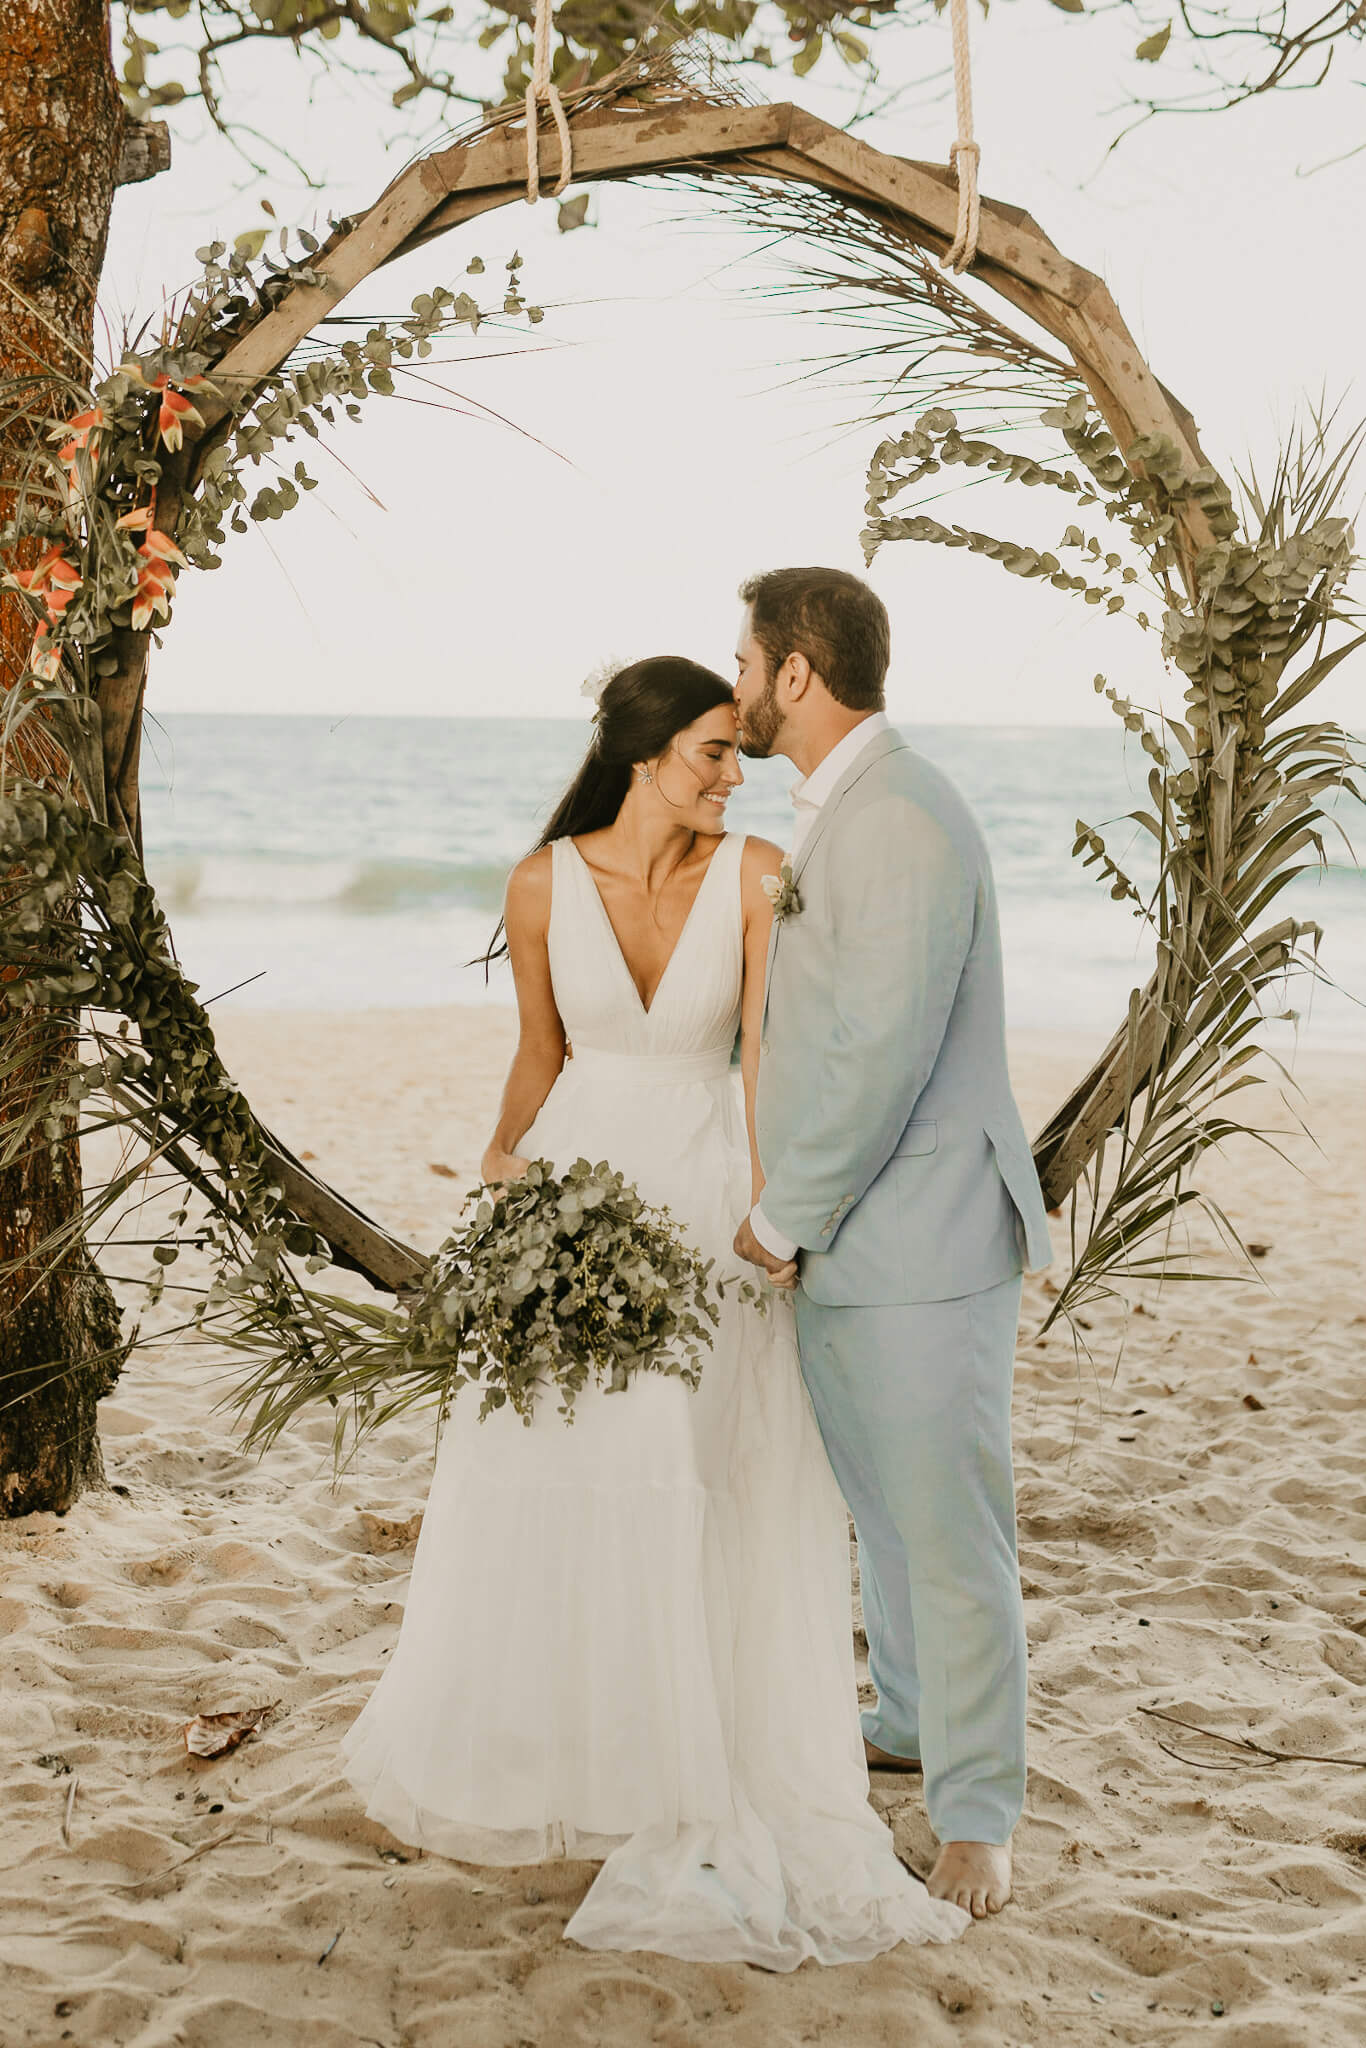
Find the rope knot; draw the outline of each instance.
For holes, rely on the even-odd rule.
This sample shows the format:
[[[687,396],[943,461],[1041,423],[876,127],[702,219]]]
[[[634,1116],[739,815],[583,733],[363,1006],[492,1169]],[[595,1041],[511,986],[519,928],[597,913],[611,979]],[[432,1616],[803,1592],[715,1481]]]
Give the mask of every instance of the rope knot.
[[[561,172],[551,196],[558,196],[566,189],[572,174],[572,145],[569,128],[558,89],[552,81],[550,57],[552,22],[550,0],[536,0],[534,26],[532,78],[526,89],[525,99],[527,138],[527,203],[535,204],[540,195],[539,134],[540,109],[543,104],[550,110],[559,140],[561,156]]]
[[[973,123],[967,0],[950,0],[957,127],[958,134],[949,151],[949,162],[956,171],[958,186],[958,207],[955,238],[942,260],[943,266],[959,274],[970,267],[977,254],[980,208],[978,177],[981,151],[973,136]]]

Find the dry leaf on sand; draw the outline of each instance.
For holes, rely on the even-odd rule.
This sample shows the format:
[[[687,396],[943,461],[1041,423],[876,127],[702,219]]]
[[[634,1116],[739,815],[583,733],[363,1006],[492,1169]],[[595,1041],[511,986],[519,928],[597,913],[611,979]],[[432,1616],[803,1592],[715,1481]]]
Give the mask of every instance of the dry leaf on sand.
[[[187,1752],[194,1756],[208,1759],[220,1756],[235,1748],[246,1736],[256,1731],[264,1720],[281,1704],[278,1700],[259,1707],[198,1716],[184,1725],[183,1734]]]
[[[404,1548],[416,1542],[423,1520],[423,1510],[418,1510],[406,1516],[387,1515],[383,1513],[361,1510],[360,1519],[365,1533],[368,1550],[373,1554],[380,1554]]]

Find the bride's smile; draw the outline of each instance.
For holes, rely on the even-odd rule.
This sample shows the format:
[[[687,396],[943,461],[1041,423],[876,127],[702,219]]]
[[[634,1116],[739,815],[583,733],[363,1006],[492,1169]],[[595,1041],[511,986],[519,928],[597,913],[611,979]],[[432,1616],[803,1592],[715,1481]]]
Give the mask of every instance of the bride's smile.
[[[677,734],[658,760],[642,763],[626,801],[639,818],[684,831],[713,835],[724,830],[725,810],[731,795],[745,781],[739,760],[737,718],[730,705],[715,706]]]

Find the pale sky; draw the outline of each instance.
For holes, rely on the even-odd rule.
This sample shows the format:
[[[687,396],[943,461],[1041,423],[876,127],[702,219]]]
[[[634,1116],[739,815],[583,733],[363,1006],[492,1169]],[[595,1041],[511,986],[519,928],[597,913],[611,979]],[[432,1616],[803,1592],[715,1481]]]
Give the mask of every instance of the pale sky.
[[[376,397],[333,445],[346,466],[300,443],[322,487],[282,521],[230,539],[221,571],[184,574],[171,631],[154,661],[147,701],[153,710],[578,716],[582,678],[607,659],[679,650],[730,674],[740,578],[758,568],[816,560],[859,570],[865,463],[884,428],[841,429],[851,395],[792,383],[800,362],[829,343],[811,317],[777,312],[766,290],[775,273],[689,196],[598,186],[590,203],[591,230],[560,236],[552,203],[508,206],[431,246],[362,287],[347,310],[401,313],[417,291],[463,279],[471,256],[484,257],[488,300],[514,247],[524,254],[526,292],[549,309],[539,329],[512,323],[451,344],[443,382],[467,402],[456,412]],[[1027,207],[1068,256],[1102,273],[1156,373],[1192,408],[1216,464],[1266,466],[1305,399],[1345,397],[1344,420],[1366,410],[1358,366],[1366,305],[1359,242],[1366,206],[1366,156],[1318,169],[1359,142],[1362,92],[1347,85],[1265,99],[1230,114],[1152,122],[1111,156],[1131,35],[1108,17],[1078,22],[1041,5],[974,16],[974,92],[984,191]],[[1156,642],[964,555],[903,543],[885,549],[870,574],[894,618],[893,713],[918,722],[1077,724],[1107,718],[1090,685],[1097,668],[1145,703],[1165,687]],[[297,152],[332,175],[321,200],[286,175],[253,184],[218,138],[178,139],[172,174],[119,193],[104,292],[110,323],[137,325],[194,272],[193,248],[260,223],[263,192],[283,221],[309,222],[368,204],[411,153],[381,95],[328,86],[308,114],[300,68],[274,51],[256,62],[245,112],[255,127],[289,132]],[[938,502],[935,515],[1053,546],[1072,515],[1065,501],[986,485]],[[953,130],[952,105],[922,100],[862,132],[904,155],[944,159]],[[926,71],[948,52],[947,23],[885,45],[884,70]],[[1362,727],[1363,666],[1355,663],[1322,696],[1321,711]],[[774,78],[774,92],[842,119],[834,86]]]

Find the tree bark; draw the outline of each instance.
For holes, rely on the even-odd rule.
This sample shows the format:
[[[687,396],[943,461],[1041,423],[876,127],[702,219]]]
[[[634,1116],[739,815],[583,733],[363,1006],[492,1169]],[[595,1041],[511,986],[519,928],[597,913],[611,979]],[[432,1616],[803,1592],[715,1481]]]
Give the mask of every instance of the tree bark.
[[[0,43],[0,378],[58,372],[89,382],[96,298],[126,123],[111,60],[106,0],[6,0]],[[11,1516],[42,1509],[64,1511],[83,1488],[103,1478],[94,1403],[114,1383],[124,1355],[115,1298],[78,1233],[53,1272],[43,1275],[37,1249],[53,1231],[71,1230],[81,1208],[80,1157],[73,1129],[0,1172],[0,1513]],[[75,1058],[75,1018],[69,1014],[21,1023],[11,1016],[0,1028],[26,1051],[25,1072],[0,1095],[0,1128],[10,1120],[43,1081]],[[34,624],[24,600],[5,592],[0,595],[0,689],[11,690],[25,670]],[[29,720],[15,743],[15,765],[60,785],[67,779],[60,751]],[[20,424],[0,437],[0,523],[11,516],[30,429]],[[54,390],[47,403],[69,409]]]

